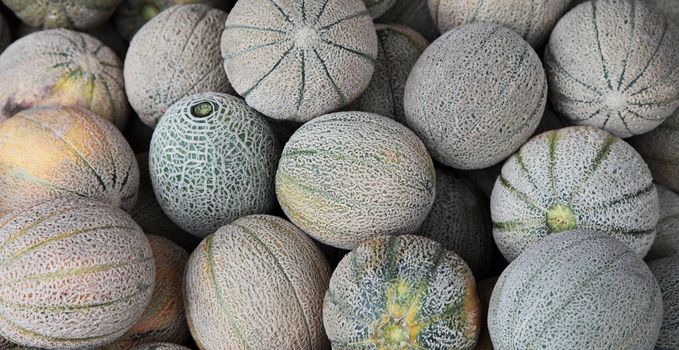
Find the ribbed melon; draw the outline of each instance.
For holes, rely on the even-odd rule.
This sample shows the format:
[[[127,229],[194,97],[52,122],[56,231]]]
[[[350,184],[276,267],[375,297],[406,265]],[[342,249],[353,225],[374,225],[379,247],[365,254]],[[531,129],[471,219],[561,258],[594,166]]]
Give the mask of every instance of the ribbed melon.
[[[221,47],[226,73],[237,92],[246,99],[248,104],[269,117],[304,122],[347,105],[361,94],[367,87],[373,74],[378,48],[374,25],[362,0],[326,0],[282,1],[239,0],[230,12],[222,38]]]
[[[648,165],[654,177],[654,181],[675,191],[679,191],[679,109],[668,118],[668,119],[655,129],[645,134],[630,139],[630,142],[641,155]]]
[[[549,82],[550,100],[558,112],[573,124],[597,126],[622,138],[649,132],[663,122],[679,105],[679,73],[674,64],[679,58],[679,30],[663,16],[643,1],[631,0],[597,0],[583,3],[566,14],[555,27],[546,49],[544,61]]]
[[[123,211],[100,202],[74,198],[60,198],[0,217],[0,294],[0,333],[13,342],[24,346],[51,349],[73,349],[92,348],[109,343],[122,335],[138,320],[150,299],[154,286],[154,262],[149,244],[139,226]]]
[[[219,46],[219,40],[227,16],[226,12],[200,4],[177,5],[167,9],[144,25],[132,39],[125,61],[124,71],[125,85],[130,104],[145,124],[154,127],[169,107],[183,97],[202,92],[232,92],[231,87],[221,65],[222,61]]]
[[[656,259],[673,256],[679,254],[679,195],[663,186],[656,184],[659,200],[659,220],[656,229],[657,233],[656,238],[647,256],[650,259]]]
[[[650,261],[649,267],[657,280],[662,292],[662,298],[664,309],[663,323],[658,340],[655,346],[655,350],[662,350],[679,349],[679,255],[658,260]]]
[[[386,117],[363,112],[339,112],[319,117],[303,125],[285,145],[276,176],[276,194],[282,209],[290,220],[315,239],[338,248],[351,249],[363,241],[375,236],[415,232],[425,219],[434,201],[435,189],[435,173],[432,161],[424,146],[415,134],[402,125]]]
[[[498,276],[482,280],[477,283],[477,291],[480,298],[482,327],[476,346],[473,350],[493,350],[493,345],[487,325],[487,318],[490,302],[494,288],[498,280]]]
[[[377,18],[381,16],[395,4],[397,0],[363,0],[364,3],[370,15],[373,19]]]
[[[35,32],[18,40],[8,47],[0,56],[0,80],[3,84],[0,94],[0,121],[8,119],[18,112],[35,106],[58,105],[86,108],[115,124],[119,129],[123,128],[128,118],[129,110],[124,89],[122,65],[115,53],[95,38],[83,33],[62,29]]]
[[[395,23],[404,25],[412,28],[416,31],[424,36],[428,41],[434,41],[440,34],[430,14],[427,0],[397,0],[395,4],[382,16],[375,21],[381,23]]]
[[[87,29],[98,26],[106,21],[115,11],[121,0],[61,0],[57,1],[51,0],[1,0],[5,5],[14,12],[16,16],[29,26],[47,29],[54,28],[68,28]]]
[[[492,295],[487,323],[495,349],[589,349],[652,350],[658,337],[663,317],[661,291],[651,272],[643,261],[624,244],[607,234],[584,230],[577,230],[553,235],[529,249],[507,267],[498,280]]]
[[[581,126],[551,131],[535,136],[506,162],[496,183],[491,198],[491,213],[494,227],[493,232],[496,243],[506,259],[511,262],[523,251],[551,234],[578,228],[606,232],[625,243],[640,257],[644,257],[651,247],[655,238],[659,212],[657,192],[647,166],[636,151],[628,144],[617,137],[597,128]]]
[[[138,166],[131,149],[119,131],[111,124],[91,112],[83,109],[60,107],[37,107],[19,113],[12,118],[0,124],[0,208],[0,213],[23,207],[48,199],[66,196],[91,198],[100,200],[127,210],[131,209],[136,202],[139,177]]]
[[[242,216],[269,212],[275,203],[274,180],[280,147],[271,130],[261,115],[247,105],[242,99],[221,93],[202,93],[186,97],[172,105],[155,130],[151,144],[149,165],[154,191],[163,210],[173,221],[189,233],[199,237],[205,237],[220,227]]]
[[[149,343],[151,344],[146,344],[140,345],[130,350],[190,350],[189,348],[179,345],[167,343]]]
[[[215,234],[208,236],[190,256],[185,275],[185,304],[191,332],[200,349],[208,350],[231,349],[306,349],[323,350],[329,348],[322,324],[322,301],[330,276],[330,269],[327,262],[313,242],[292,224],[280,218],[266,215],[254,215],[239,219],[219,229]]]
[[[490,23],[475,23],[451,30],[432,43],[424,52],[415,65],[407,81],[404,102],[407,125],[421,137],[436,160],[448,166],[463,169],[477,169],[492,166],[507,157],[529,138],[539,123],[544,109],[547,97],[547,84],[539,57],[527,42],[510,30]]]
[[[406,235],[375,238],[360,245],[342,259],[332,276],[323,307],[323,321],[333,349],[398,349],[405,350],[428,349],[432,350],[473,349],[481,328],[479,302],[472,273],[461,258],[441,245],[427,238]]]

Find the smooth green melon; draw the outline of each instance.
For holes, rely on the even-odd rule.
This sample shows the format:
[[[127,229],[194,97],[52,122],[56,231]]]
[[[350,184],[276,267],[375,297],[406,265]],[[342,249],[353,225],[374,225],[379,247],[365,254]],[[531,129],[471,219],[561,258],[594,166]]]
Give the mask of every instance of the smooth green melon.
[[[20,19],[26,24],[33,27],[40,27],[45,29],[58,28],[68,28],[87,29],[95,27],[104,23],[115,11],[121,0],[12,0],[1,0]]]
[[[143,344],[133,348],[130,350],[191,350],[188,348],[180,345],[168,343],[150,343],[146,344]]]
[[[675,256],[662,259],[651,261],[649,267],[657,280],[662,292],[662,298],[664,310],[663,323],[658,340],[655,346],[655,350],[666,350],[679,349],[679,256]]]
[[[364,3],[370,15],[373,19],[377,18],[383,15],[387,11],[395,4],[397,0],[363,0],[363,4]]]
[[[668,118],[668,119],[655,129],[645,134],[630,139],[630,142],[641,155],[648,165],[654,177],[654,181],[675,191],[679,191],[679,109]]]
[[[657,233],[656,238],[647,256],[648,259],[658,259],[673,256],[679,254],[679,195],[663,186],[656,184],[659,200],[659,220],[656,229]]]
[[[404,25],[412,28],[416,31],[424,36],[428,41],[434,41],[440,34],[430,14],[428,6],[428,0],[397,0],[395,4],[382,16],[375,21],[381,23],[395,23]]]

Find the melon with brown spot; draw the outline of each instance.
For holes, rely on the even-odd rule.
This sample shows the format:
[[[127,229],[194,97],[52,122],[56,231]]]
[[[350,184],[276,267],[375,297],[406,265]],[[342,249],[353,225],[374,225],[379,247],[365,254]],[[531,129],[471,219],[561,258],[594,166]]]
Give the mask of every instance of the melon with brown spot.
[[[430,14],[428,6],[428,0],[397,0],[395,4],[382,16],[375,21],[381,23],[393,23],[405,25],[413,29],[424,36],[428,41],[434,41],[440,34]]]
[[[375,238],[360,245],[342,259],[332,276],[323,307],[323,321],[333,349],[395,349],[412,350],[419,349],[442,350],[456,349],[463,350],[474,348],[481,327],[479,301],[472,272],[461,258],[441,245],[427,238],[406,235]]]
[[[647,257],[649,259],[658,259],[673,256],[679,254],[679,195],[665,187],[660,185],[656,185],[658,193],[660,214],[658,224],[656,228],[657,233],[656,238]]]
[[[674,256],[649,262],[649,267],[657,280],[662,292],[663,308],[664,308],[663,323],[655,349],[660,350],[666,350],[679,349],[679,256]]]
[[[86,108],[94,112],[101,117],[110,121],[120,129],[125,126],[129,112],[124,88],[122,64],[114,52],[96,39],[86,34],[64,29],[55,29],[36,32],[21,38],[8,47],[0,56],[0,81],[4,82],[0,91],[0,121],[8,119],[18,112],[36,106],[57,105]]]
[[[143,344],[138,346],[131,349],[129,350],[191,350],[188,348],[180,345],[168,343],[150,343],[148,344]]]
[[[3,282],[0,289],[0,333],[11,341],[22,346],[49,349],[74,349],[93,348],[110,343],[125,333],[139,319],[151,297],[154,287],[154,263],[149,243],[141,230],[124,211],[101,202],[75,198],[60,198],[8,214],[0,219],[0,278]]]
[[[668,119],[655,129],[645,134],[630,139],[630,142],[641,155],[648,165],[653,175],[655,182],[675,191],[679,191],[679,108]]]
[[[87,29],[95,27],[104,23],[115,11],[121,0],[61,0],[57,1],[51,0],[1,0],[20,19],[29,26],[47,29],[56,28],[68,28]]]

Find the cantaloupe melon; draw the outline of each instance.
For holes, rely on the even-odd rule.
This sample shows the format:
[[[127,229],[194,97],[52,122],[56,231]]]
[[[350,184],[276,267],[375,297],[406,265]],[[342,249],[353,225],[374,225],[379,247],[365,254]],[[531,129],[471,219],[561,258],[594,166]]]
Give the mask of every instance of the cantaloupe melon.
[[[679,254],[679,195],[663,186],[656,184],[659,200],[659,220],[656,229],[657,233],[656,238],[647,256],[650,259],[655,259],[673,256]]]
[[[436,160],[448,166],[463,169],[477,169],[491,166],[506,158],[530,137],[539,123],[544,110],[547,97],[547,84],[540,60],[530,45],[509,29],[488,23],[475,23],[451,30],[432,43],[424,52],[415,65],[407,81],[404,102],[407,125],[421,137]]]
[[[0,208],[1,213],[49,199],[66,196],[90,198],[100,200],[127,210],[131,209],[136,202],[139,178],[138,166],[132,151],[121,134],[113,125],[87,110],[67,107],[37,107],[19,113],[12,118],[0,124]]]
[[[82,30],[81,32],[89,35],[95,38],[109,48],[120,58],[124,58],[127,50],[128,44],[125,40],[116,33],[111,23],[107,21],[103,24],[87,30]],[[42,30],[42,28],[31,27],[21,22],[16,28],[14,34],[17,39]]]
[[[488,325],[493,344],[496,349],[583,349],[652,350],[658,337],[663,317],[661,291],[651,272],[643,261],[624,244],[607,234],[593,231],[577,230],[553,235],[527,250],[502,273],[493,291],[488,318]]]
[[[647,166],[636,151],[628,144],[617,137],[597,128],[581,126],[551,131],[535,136],[506,162],[496,183],[491,198],[491,213],[494,227],[493,232],[496,244],[506,259],[511,262],[523,251],[551,234],[578,228],[606,232],[624,242],[640,257],[644,257],[651,247],[655,238],[659,214],[658,195]]]
[[[630,139],[630,142],[641,155],[648,165],[653,175],[654,181],[675,191],[679,191],[679,108],[668,119],[655,129],[645,134]]]
[[[189,348],[179,345],[167,343],[150,343],[148,344],[143,344],[136,347],[130,350],[190,350]]]
[[[0,56],[0,79],[3,83],[0,89],[0,121],[8,119],[18,112],[34,106],[59,105],[85,108],[91,110],[103,118],[110,121],[122,130],[128,118],[129,110],[124,89],[122,64],[116,54],[98,40],[86,34],[63,29],[55,29],[36,32],[19,39],[7,48]]]
[[[679,29],[643,1],[631,0],[595,0],[581,4],[566,14],[559,22],[553,31],[545,52],[544,62],[549,82],[550,100],[558,112],[573,124],[597,126],[620,137],[629,137],[647,132],[657,127],[679,106],[679,73],[675,63],[679,58]]]
[[[68,28],[87,29],[98,26],[106,21],[115,11],[121,0],[57,0],[1,0],[5,5],[13,11],[16,16],[29,26],[47,29],[54,28]]]
[[[288,218],[305,232],[323,243],[344,249],[352,249],[363,241],[375,236],[415,232],[425,219],[433,203],[435,194],[435,173],[432,161],[423,144],[415,134],[402,125],[386,117],[363,112],[339,112],[317,118],[299,128],[285,146],[276,175],[276,192],[279,203]]]
[[[140,317],[151,297],[154,286],[154,262],[149,244],[142,231],[125,212],[101,202],[75,198],[61,198],[8,214],[0,219],[0,318],[0,333],[11,341],[23,346],[50,349],[74,349],[93,348],[112,342],[128,330]]]
[[[363,0],[364,3],[370,15],[373,19],[377,18],[381,16],[395,4],[397,0]]]
[[[330,269],[327,262],[313,242],[302,232],[292,224],[280,218],[266,215],[254,215],[239,219],[221,228],[214,234],[207,237],[191,255],[186,269],[184,298],[187,315],[192,335],[201,350],[234,349],[311,349],[326,350],[328,343],[322,326],[322,302],[330,276]]]
[[[425,37],[428,41],[434,41],[440,34],[430,14],[428,6],[428,0],[397,0],[395,4],[382,16],[375,21],[381,23],[398,23],[410,27]]]
[[[493,291],[499,277],[493,277],[482,280],[477,283],[477,291],[480,299],[481,311],[482,328],[476,345],[475,350],[493,350],[493,346],[487,326],[487,317],[489,306]]]
[[[664,310],[663,323],[658,340],[655,346],[655,350],[662,350],[679,349],[679,256],[675,256],[662,259],[651,261],[649,267],[653,273],[662,291],[662,298]]]
[[[8,24],[4,17],[0,14],[0,52],[2,52],[12,41],[12,37],[10,29]]]
[[[226,12],[201,4],[173,6],[162,12],[143,26],[131,41],[125,61],[124,71],[125,85],[130,104],[145,124],[154,127],[169,107],[178,100],[189,95],[204,92],[232,92],[231,86],[221,65],[222,61],[219,46],[219,40],[227,16]]]
[[[423,349],[440,350],[457,349],[462,350],[473,349],[481,328],[479,302],[472,273],[461,258],[441,245],[427,238],[406,235],[375,238],[360,245],[342,259],[332,276],[323,307],[323,321],[333,349],[399,349],[408,350]]]
[[[373,74],[378,51],[377,39],[373,22],[362,0],[316,0],[294,1],[239,0],[230,12],[221,41],[221,47],[226,73],[235,90],[246,99],[248,104],[268,117],[304,122],[347,105],[360,95],[367,88]]]

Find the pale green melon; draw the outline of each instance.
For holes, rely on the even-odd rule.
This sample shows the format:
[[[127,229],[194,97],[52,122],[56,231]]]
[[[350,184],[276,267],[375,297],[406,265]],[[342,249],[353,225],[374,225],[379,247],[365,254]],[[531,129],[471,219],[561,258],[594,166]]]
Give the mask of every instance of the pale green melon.
[[[434,41],[440,34],[431,16],[428,6],[428,0],[397,0],[395,4],[382,16],[375,21],[381,23],[395,23],[404,25],[412,28],[416,31],[424,36],[428,41]]]
[[[383,15],[387,11],[395,4],[397,0],[363,0],[364,3],[370,15],[373,19],[377,18]]]
[[[146,344],[140,345],[131,349],[132,350],[190,350],[189,348],[179,345],[168,343],[148,343],[150,344]]]
[[[657,233],[656,238],[647,256],[648,259],[656,259],[673,256],[679,254],[679,195],[663,186],[656,184],[659,200],[659,220],[656,229]]]
[[[494,288],[498,280],[498,276],[482,280],[477,283],[477,291],[480,298],[482,327],[476,346],[473,350],[493,350],[493,346],[487,326],[487,318],[490,302]]]
[[[664,312],[664,316],[663,323],[658,340],[655,346],[655,350],[668,350],[679,349],[679,255],[658,260],[650,261],[649,267],[657,280],[662,292],[662,297]]]
[[[641,155],[648,165],[654,177],[654,181],[675,191],[679,191],[679,109],[668,118],[668,119],[655,129],[645,134],[630,139],[630,142]]]
[[[1,0],[5,5],[14,12],[16,16],[29,26],[36,27],[41,27],[46,29],[55,28],[68,28],[87,29],[95,27],[105,22],[115,11],[121,0],[11,0]]]

